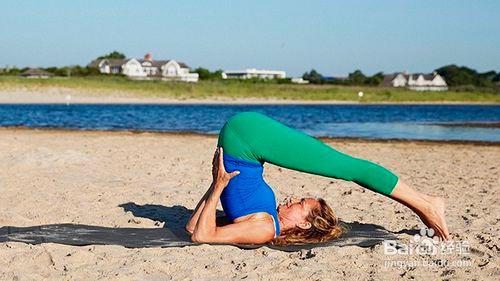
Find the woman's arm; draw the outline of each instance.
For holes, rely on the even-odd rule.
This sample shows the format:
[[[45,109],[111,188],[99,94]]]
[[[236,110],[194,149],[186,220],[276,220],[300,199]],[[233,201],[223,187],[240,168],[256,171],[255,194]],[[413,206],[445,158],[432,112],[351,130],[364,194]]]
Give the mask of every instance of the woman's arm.
[[[212,183],[206,192],[200,200],[197,205],[188,222],[185,228],[188,232],[192,234],[195,228],[202,210],[203,210],[206,201],[213,189],[214,184],[212,181]]]
[[[191,238],[195,242],[230,243],[253,243],[258,244],[270,241],[274,236],[274,228],[271,229],[268,222],[262,221],[249,221],[232,224],[221,227],[216,227],[216,207],[222,192],[231,178],[239,174],[239,172],[235,171],[231,173],[226,173],[223,163],[223,152],[221,147],[218,156],[218,163],[216,167],[217,176],[210,194],[206,200]]]
[[[217,181],[218,165],[218,148],[214,151],[214,155],[212,161],[212,182],[209,188],[199,201],[187,224],[185,228],[188,232],[192,234],[195,228],[202,210],[203,210],[206,201],[213,189],[216,179]]]
[[[221,227],[216,227],[216,208],[220,195],[225,187],[225,185],[219,184],[215,184],[213,189],[206,201],[197,223],[195,229],[191,238],[193,242],[226,243],[228,243],[262,244],[272,240],[274,236],[274,227],[268,227],[270,226],[269,222],[263,221],[248,221],[236,223]]]

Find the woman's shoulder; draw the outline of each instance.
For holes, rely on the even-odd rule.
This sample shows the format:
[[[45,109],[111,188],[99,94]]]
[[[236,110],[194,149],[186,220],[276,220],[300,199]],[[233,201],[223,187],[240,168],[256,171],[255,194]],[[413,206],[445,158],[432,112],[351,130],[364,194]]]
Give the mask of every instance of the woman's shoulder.
[[[238,218],[233,221],[234,223],[247,222],[251,222],[257,224],[262,230],[273,234],[273,238],[276,232],[274,218],[272,215],[267,212],[256,212],[258,213],[254,213],[243,216]]]
[[[255,213],[254,213],[242,216],[237,218],[233,220],[236,224],[236,222],[251,221],[268,221],[273,222],[273,218],[272,215],[266,212],[257,212]]]

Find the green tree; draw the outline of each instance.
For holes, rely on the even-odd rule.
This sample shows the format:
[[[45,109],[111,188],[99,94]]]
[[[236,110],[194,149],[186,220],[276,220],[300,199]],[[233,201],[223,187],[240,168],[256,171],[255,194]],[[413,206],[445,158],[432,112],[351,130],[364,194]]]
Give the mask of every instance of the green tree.
[[[496,87],[495,81],[498,76],[495,71],[490,71],[483,73],[479,73],[475,70],[464,66],[459,67],[459,66],[452,64],[436,69],[435,71],[444,78],[449,86],[465,86],[488,87]]]
[[[207,69],[202,67],[199,67],[194,70],[195,73],[198,73],[200,81],[201,80],[206,80],[210,79],[212,74],[211,74],[210,70]]]
[[[365,80],[365,84],[373,86],[381,85],[379,84],[384,80],[384,76],[383,72],[379,72],[370,77],[367,77]]]
[[[115,51],[112,52],[98,57],[97,59],[124,59],[126,58],[125,54],[122,53],[115,50]]]
[[[500,82],[500,71],[499,71],[492,80],[494,82]]]
[[[363,74],[361,70],[355,70],[354,72],[350,73],[349,72],[348,78],[350,83],[356,85],[360,85],[364,84],[367,77]]]
[[[310,83],[315,84],[321,84],[323,81],[323,76],[314,69],[313,69],[309,72],[305,72],[302,77],[304,80],[308,80]]]
[[[216,71],[212,72],[212,76],[213,78],[211,79],[218,80],[222,79],[222,75],[223,71],[222,69],[217,69],[219,70],[214,70]]]
[[[436,69],[436,72],[443,77],[449,86],[475,85],[477,85],[477,73],[476,71],[466,67],[459,67],[456,65],[449,65]]]
[[[3,69],[0,71],[0,75],[18,75],[26,70],[27,68],[20,69],[16,67],[12,67],[14,68]]]
[[[67,77],[70,76],[83,77],[93,75],[101,75],[100,71],[96,68],[84,67],[77,65],[73,66],[66,66],[58,68],[59,67],[49,67],[44,69],[44,70],[57,76]]]
[[[495,71],[491,70],[492,71],[489,71],[482,73],[479,74],[480,77],[491,81],[495,81],[494,80],[497,75],[497,73]]]
[[[217,80],[222,78],[222,72],[224,71],[220,70],[220,69],[213,72],[207,69],[202,67],[199,67],[194,70],[195,73],[198,73],[200,81],[201,80]]]

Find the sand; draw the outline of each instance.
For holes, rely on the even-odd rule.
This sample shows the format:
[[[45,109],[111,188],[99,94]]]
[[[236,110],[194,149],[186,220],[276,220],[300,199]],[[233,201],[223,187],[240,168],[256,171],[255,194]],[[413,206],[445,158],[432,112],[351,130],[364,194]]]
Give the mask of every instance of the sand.
[[[36,88],[30,89],[29,88],[6,88],[0,89],[0,104],[102,104],[202,104],[218,104],[255,105],[293,104],[306,105],[317,104],[321,105],[338,104],[473,104],[494,105],[499,104],[494,102],[447,101],[413,102],[366,102],[361,100],[357,101],[329,100],[312,100],[290,99],[268,98],[239,98],[219,96],[215,96],[203,98],[186,98],[164,97],[147,97],[137,93],[109,90],[90,90],[59,87]]]
[[[499,278],[499,171],[500,147],[496,145],[448,144],[400,142],[327,141],[331,145],[348,153],[378,162],[393,170],[417,190],[446,197],[449,228],[457,241],[467,241],[470,246],[469,254],[457,253],[439,256],[401,255],[385,256],[382,244],[367,249],[353,246],[314,249],[311,253],[287,253],[269,249],[243,250],[235,247],[206,245],[181,248],[129,249],[114,245],[77,247],[54,244],[29,245],[15,242],[0,243],[0,280],[194,280],[224,280],[235,279],[258,280],[335,280],[389,280],[404,279],[433,280],[440,279],[493,280]],[[0,225],[25,226],[60,223],[73,223],[112,227],[137,227],[141,228],[181,226],[210,183],[210,161],[216,141],[216,136],[114,132],[79,132],[44,130],[0,129]],[[398,203],[348,182],[305,174],[267,165],[265,177],[280,199],[289,194],[326,198],[343,220],[377,224],[395,233],[406,244],[413,238],[413,230],[424,226],[413,213]],[[148,215],[135,216],[131,209],[147,210]],[[406,262],[406,266],[393,266],[386,261]]]

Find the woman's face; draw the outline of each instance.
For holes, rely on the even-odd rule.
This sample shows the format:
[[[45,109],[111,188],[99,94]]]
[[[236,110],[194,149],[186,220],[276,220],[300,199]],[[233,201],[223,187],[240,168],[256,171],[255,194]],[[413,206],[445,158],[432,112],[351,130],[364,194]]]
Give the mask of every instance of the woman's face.
[[[290,197],[285,203],[278,205],[277,209],[280,220],[288,225],[297,226],[303,228],[310,228],[310,223],[306,219],[310,213],[312,209],[317,208],[320,206],[318,201],[314,198],[306,198],[298,199],[294,197]]]

